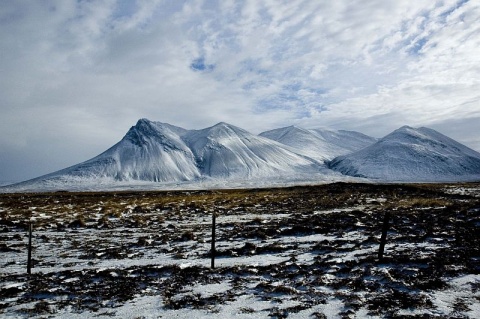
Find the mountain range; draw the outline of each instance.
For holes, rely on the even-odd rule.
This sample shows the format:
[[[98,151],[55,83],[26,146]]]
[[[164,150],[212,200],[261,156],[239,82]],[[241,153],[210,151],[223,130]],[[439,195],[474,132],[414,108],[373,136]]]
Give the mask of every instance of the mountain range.
[[[195,186],[202,187],[257,186],[336,181],[362,179],[377,181],[404,181],[408,182],[431,181],[460,181],[480,179],[480,153],[475,151],[432,129],[403,127],[380,139],[375,138],[353,131],[318,129],[309,130],[293,126],[268,131],[255,135],[233,125],[221,122],[211,127],[199,130],[189,130],[169,124],[140,119],[119,142],[98,156],[77,165],[21,183],[0,188],[4,192],[14,191],[111,189],[139,186],[143,188],[163,188]]]

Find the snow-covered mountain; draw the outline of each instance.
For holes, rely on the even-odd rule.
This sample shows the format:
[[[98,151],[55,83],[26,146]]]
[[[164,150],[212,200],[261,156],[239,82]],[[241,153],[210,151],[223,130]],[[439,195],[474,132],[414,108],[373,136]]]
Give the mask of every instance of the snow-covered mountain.
[[[296,152],[287,146],[263,137],[254,135],[242,129],[226,123],[221,123],[202,130],[188,130],[168,124],[141,119],[127,133],[122,140],[103,153],[87,161],[53,173],[0,189],[5,191],[14,190],[37,190],[74,189],[78,190],[110,188],[121,185],[124,189],[134,184],[151,188],[152,183],[174,183],[195,182],[204,183],[205,180],[222,185],[219,181],[228,180],[259,180],[263,184],[273,181],[310,179],[314,176],[339,174],[326,168],[324,164]]]
[[[182,137],[192,151],[196,158],[198,167],[204,175],[217,178],[234,177],[246,178],[256,176],[269,176],[273,174],[288,173],[292,174],[301,172],[318,170],[318,164],[311,159],[295,153],[282,145],[269,139],[254,135],[238,127],[221,122],[214,126],[200,130],[193,130],[186,133]]]
[[[292,147],[298,153],[315,159],[321,162],[331,160],[338,156],[347,154],[361,149],[374,143],[377,139],[358,132],[341,130],[315,129],[309,130],[294,126],[290,126],[264,132],[259,135]]]
[[[480,179],[480,153],[473,150],[434,130],[424,127],[416,129],[405,125],[381,139],[377,142],[365,148],[347,155],[340,156],[328,163],[329,168],[347,175],[363,177],[385,181],[454,181]]]
[[[168,124],[141,119],[127,133],[122,140],[103,153],[87,161],[70,167],[20,184],[41,182],[45,183],[59,181],[68,184],[68,179],[77,182],[84,180],[109,179],[120,181],[139,180],[162,182],[176,180],[189,180],[200,177],[200,173],[196,165],[195,157],[189,148],[181,139],[179,135],[188,131]]]
[[[211,127],[199,130],[188,130],[168,124],[141,119],[127,133],[122,140],[103,153],[87,161],[56,172],[14,185],[0,187],[0,192],[23,191],[79,190],[186,188],[281,186],[307,182],[311,183],[354,180],[359,177],[383,181],[451,181],[480,179],[480,154],[457,142],[431,129],[403,127],[379,140],[356,132],[325,130],[307,130],[294,126],[274,130],[255,135],[235,126],[225,123],[219,123]]]

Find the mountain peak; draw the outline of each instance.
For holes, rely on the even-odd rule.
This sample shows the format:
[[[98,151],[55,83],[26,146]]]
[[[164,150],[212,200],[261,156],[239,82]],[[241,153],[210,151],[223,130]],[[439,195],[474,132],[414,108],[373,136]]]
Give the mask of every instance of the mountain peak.
[[[136,125],[148,124],[152,122],[153,121],[151,121],[146,118],[141,118],[137,121]]]
[[[205,135],[210,137],[215,138],[222,136],[227,136],[240,135],[249,134],[248,132],[238,127],[228,123],[224,122],[220,122],[208,128],[201,130],[197,131],[199,132],[203,132],[202,135]]]
[[[303,128],[299,127],[295,125],[290,125],[292,126],[288,126],[271,130],[263,132],[259,135],[262,136],[267,137],[278,141],[279,140],[283,138],[281,137],[288,135],[301,133],[306,134],[311,134],[313,133]]]
[[[287,127],[284,129],[291,131],[299,131],[306,132],[307,130],[301,127],[294,125],[292,125]]]
[[[411,134],[415,134],[415,135],[420,133],[421,129],[422,128],[416,128],[411,126],[405,125],[393,131],[392,133],[398,133]]]
[[[146,140],[153,137],[159,137],[159,130],[158,123],[153,122],[145,118],[143,118],[138,120],[135,126],[132,126],[125,136],[124,139],[130,140],[133,143],[137,145],[141,145],[145,144]]]
[[[398,129],[397,130],[397,131],[404,130],[415,130],[417,129],[408,125],[405,125],[403,126]]]
[[[379,140],[378,142],[362,149],[344,156],[337,157],[328,164],[330,168],[347,175],[367,177],[387,181],[425,181],[466,180],[480,177],[480,154],[473,150],[432,129],[424,128],[414,128],[407,126],[403,126]]]
[[[213,125],[213,127],[222,126],[231,126],[230,124],[222,121],[220,122],[216,123],[218,124]]]
[[[151,121],[145,118],[142,118],[138,120],[134,127],[131,128],[135,128],[138,130],[142,131],[147,130],[147,131],[151,129],[154,122]]]
[[[12,186],[11,190],[45,190],[45,184],[52,189],[70,187],[77,190],[92,184],[99,188],[99,180],[112,186],[119,182],[157,182],[178,183],[210,180],[214,183],[221,182],[224,186],[227,180],[236,181],[255,180],[266,186],[270,180],[299,181],[299,176],[316,181],[320,178],[344,178],[338,173],[332,172],[329,168],[346,175],[359,176],[386,181],[452,181],[480,179],[480,154],[473,150],[432,129],[404,126],[379,140],[357,132],[319,129],[306,129],[293,125],[265,132],[258,136],[226,122],[220,122],[210,127],[198,130],[188,130],[168,124],[141,118],[132,126],[123,139],[101,154],[87,161],[41,177]]]
[[[229,128],[227,129],[237,129],[239,128],[233,125],[222,121],[223,122],[220,122],[210,127],[210,129]]]

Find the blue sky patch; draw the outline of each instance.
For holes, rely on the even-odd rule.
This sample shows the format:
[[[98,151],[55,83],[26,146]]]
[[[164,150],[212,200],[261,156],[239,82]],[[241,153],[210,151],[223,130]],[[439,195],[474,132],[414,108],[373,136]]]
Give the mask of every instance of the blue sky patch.
[[[202,56],[201,58],[194,59],[190,65],[190,68],[195,71],[199,71],[206,72],[212,71],[215,67],[213,64],[207,64],[206,65],[205,60]]]

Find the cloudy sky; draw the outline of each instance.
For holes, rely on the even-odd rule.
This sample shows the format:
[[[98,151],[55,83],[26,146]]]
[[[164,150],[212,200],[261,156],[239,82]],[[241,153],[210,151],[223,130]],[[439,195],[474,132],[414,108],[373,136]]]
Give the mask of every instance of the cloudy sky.
[[[313,128],[325,127],[356,130],[379,138],[404,125],[432,127],[480,152],[480,1],[356,0],[317,1],[309,0],[198,0],[186,1],[174,0],[144,1],[122,0],[69,1],[65,0],[5,0],[0,7],[0,180],[19,181],[45,174],[89,159],[115,144],[140,117],[198,130],[223,120],[257,134],[265,130],[292,125]]]

